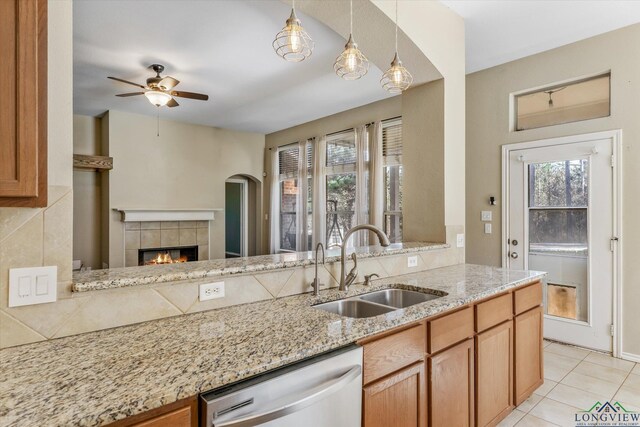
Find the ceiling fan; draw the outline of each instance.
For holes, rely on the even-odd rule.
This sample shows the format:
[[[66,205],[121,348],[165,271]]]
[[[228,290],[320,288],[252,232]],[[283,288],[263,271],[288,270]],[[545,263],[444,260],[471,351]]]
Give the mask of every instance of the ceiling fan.
[[[144,90],[140,92],[117,94],[118,97],[125,97],[143,95],[154,105],[158,107],[164,106],[173,107],[179,106],[178,102],[173,97],[177,97],[207,101],[210,97],[205,94],[171,90],[180,83],[177,79],[169,76],[162,77],[160,74],[164,71],[165,67],[159,64],[152,64],[149,68],[156,73],[156,77],[151,77],[146,80],[146,86],[115,77],[107,77],[110,79],[128,84],[138,87]]]

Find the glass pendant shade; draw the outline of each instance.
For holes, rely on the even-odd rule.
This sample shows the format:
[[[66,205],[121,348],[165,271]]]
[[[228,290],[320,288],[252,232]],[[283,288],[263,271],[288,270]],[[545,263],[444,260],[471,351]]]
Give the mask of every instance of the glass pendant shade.
[[[149,102],[157,107],[164,106],[172,99],[171,95],[163,92],[154,90],[151,90],[144,93]]]
[[[293,8],[289,19],[287,19],[285,27],[277,34],[272,44],[273,48],[278,55],[284,59],[291,62],[300,62],[307,58],[311,55],[314,48],[314,43],[309,34],[305,31],[295,13]]]
[[[380,82],[383,88],[389,92],[395,94],[400,93],[409,88],[413,80],[412,76],[399,59],[397,52],[396,52],[390,68],[384,73]]]
[[[351,34],[342,54],[337,58],[334,64],[334,70],[338,76],[346,80],[356,80],[367,74],[369,67],[369,61],[358,48],[357,44],[353,40],[352,35]]]

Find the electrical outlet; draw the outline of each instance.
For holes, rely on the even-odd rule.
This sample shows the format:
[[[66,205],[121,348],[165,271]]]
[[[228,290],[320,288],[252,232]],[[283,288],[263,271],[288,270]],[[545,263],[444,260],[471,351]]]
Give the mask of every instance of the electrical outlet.
[[[456,244],[457,242],[457,247],[460,248],[464,247],[465,243],[465,241],[464,234],[457,234],[457,239]]]
[[[487,234],[491,234],[492,232],[492,225],[489,223],[485,224],[484,225],[484,233]]]
[[[481,220],[484,221],[492,221],[492,212],[490,211],[481,211]]]
[[[225,294],[224,282],[215,282],[213,283],[201,284],[199,287],[199,300],[204,301],[219,298],[224,298]]]
[[[416,256],[409,256],[407,259],[407,266],[410,267],[417,267],[418,263],[418,257]]]

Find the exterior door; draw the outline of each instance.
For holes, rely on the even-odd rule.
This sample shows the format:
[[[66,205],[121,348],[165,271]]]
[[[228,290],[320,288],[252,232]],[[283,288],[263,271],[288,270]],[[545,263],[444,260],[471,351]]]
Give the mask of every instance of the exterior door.
[[[554,146],[553,141],[543,141],[535,148],[507,149],[505,159],[508,163],[506,170],[508,199],[505,244],[505,265],[511,269],[525,269],[545,271],[548,275],[544,290],[544,334],[547,338],[595,349],[611,351],[615,238],[614,223],[613,137],[606,138],[601,135],[572,137],[573,142],[559,141]]]

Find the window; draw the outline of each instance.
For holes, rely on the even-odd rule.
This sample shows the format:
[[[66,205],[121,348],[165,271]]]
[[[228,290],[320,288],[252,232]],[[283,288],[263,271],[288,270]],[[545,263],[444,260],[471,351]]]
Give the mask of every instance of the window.
[[[586,257],[588,245],[587,235],[588,193],[588,170],[589,164],[587,159],[570,160],[531,164],[529,168],[529,236],[530,253],[544,253],[550,255],[569,255]]]
[[[394,119],[383,122],[382,129],[382,145],[384,169],[384,230],[392,243],[402,242],[402,123],[401,119]]]
[[[328,246],[341,245],[347,231],[356,225],[370,222],[371,182],[370,135],[365,126],[327,135],[321,147],[309,140],[304,144],[296,143],[280,147],[278,151],[278,180],[271,189],[279,196],[276,206],[280,217],[274,212],[273,218],[278,222],[280,236],[273,244],[279,252],[313,250],[313,230],[325,227],[323,235],[314,236]],[[382,145],[382,159],[375,161],[382,170],[383,180],[375,194],[385,194],[376,221],[382,216],[383,227],[392,242],[402,242],[402,125],[400,117],[382,122],[382,140],[378,142]],[[322,170],[317,172],[313,169],[315,149],[322,149],[326,156]],[[370,233],[357,233],[348,245],[365,246],[369,244]],[[326,207],[326,212],[313,216],[313,204]],[[314,186],[321,189],[324,185],[325,194],[319,197],[313,193]],[[364,129],[364,133],[360,134],[360,129]]]
[[[341,244],[345,233],[356,224],[355,212],[356,192],[356,168],[357,154],[354,129],[347,131],[327,136],[326,151],[326,246]]]
[[[515,95],[515,123],[514,130],[518,131],[579,121],[610,116],[610,74],[606,74],[565,84],[552,86],[531,92]]]
[[[312,146],[308,141],[302,154],[306,159],[306,177],[300,177],[301,165],[300,147],[297,143],[280,148],[278,153],[280,192],[280,238],[279,247],[281,251],[307,251],[311,246],[311,235],[312,231],[311,224],[312,215],[311,192],[312,166]],[[299,228],[298,223],[299,210],[305,203],[307,207],[306,218],[302,220],[300,226],[305,227],[304,231]],[[306,215],[300,215],[303,219]],[[306,198],[302,195],[306,193]]]

